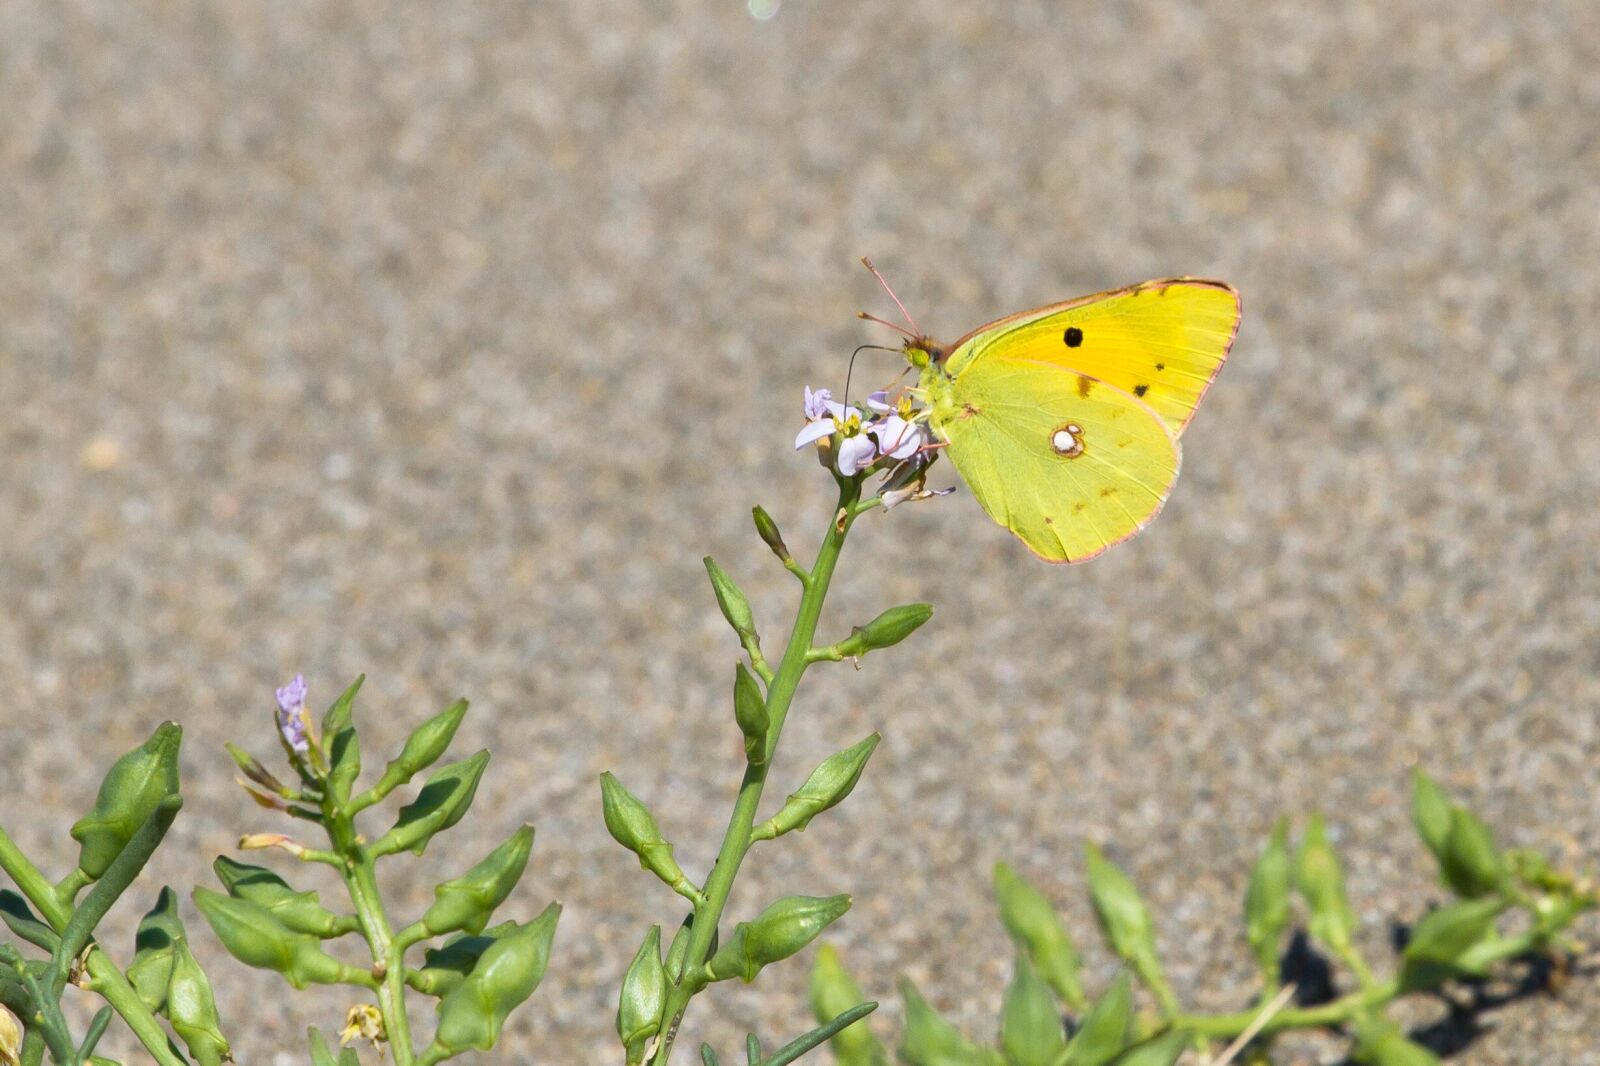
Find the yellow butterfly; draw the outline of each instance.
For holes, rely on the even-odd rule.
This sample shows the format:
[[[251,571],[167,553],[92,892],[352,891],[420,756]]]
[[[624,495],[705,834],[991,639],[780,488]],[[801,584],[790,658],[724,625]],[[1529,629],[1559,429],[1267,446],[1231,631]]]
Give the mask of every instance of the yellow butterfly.
[[[1238,329],[1241,312],[1238,292],[1221,281],[1182,277],[1154,280],[1026,311],[980,327],[947,348],[913,327],[905,333],[904,353],[921,378],[913,393],[926,407],[929,426],[984,509],[1047,562],[1070,563],[1085,560],[1134,535],[1155,517],[1171,491],[1180,467],[1179,438],[1227,356]]]

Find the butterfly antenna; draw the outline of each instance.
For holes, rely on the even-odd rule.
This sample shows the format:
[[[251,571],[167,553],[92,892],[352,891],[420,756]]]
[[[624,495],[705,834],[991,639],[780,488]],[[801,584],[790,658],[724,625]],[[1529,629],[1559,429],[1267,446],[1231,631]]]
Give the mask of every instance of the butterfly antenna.
[[[874,276],[899,309],[911,328],[910,334],[913,338],[922,336],[922,331],[882,275],[868,257],[862,257],[861,262]],[[881,319],[873,319],[881,322]]]
[[[914,342],[918,339],[918,335],[900,325],[894,323],[872,314],[863,311],[858,313],[858,318],[883,325],[900,333]]]
[[[861,350],[877,350],[893,352],[898,352],[898,349],[872,344],[864,344],[857,347],[852,354],[847,370],[847,378],[844,393],[844,403],[848,406],[851,377],[853,373],[853,367],[856,357]]]

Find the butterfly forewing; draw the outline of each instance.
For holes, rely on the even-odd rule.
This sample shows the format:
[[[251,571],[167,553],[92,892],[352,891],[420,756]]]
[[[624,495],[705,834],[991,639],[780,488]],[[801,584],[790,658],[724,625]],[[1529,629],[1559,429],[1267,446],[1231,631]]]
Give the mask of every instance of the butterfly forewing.
[[[952,381],[948,414],[934,420],[933,429],[948,442],[950,457],[984,509],[1046,561],[1073,562],[1089,558],[1134,534],[1156,515],[1175,481],[1180,461],[1175,434],[1152,409],[1128,392],[1100,379],[1064,369],[1050,362],[1016,358],[1007,356],[974,360]]]
[[[959,380],[991,360],[1023,360],[1068,369],[1101,381],[1141,401],[1179,436],[1226,358],[1239,325],[1240,305],[1236,291],[1223,282],[1189,278],[1156,280],[1019,314],[979,328],[954,346],[945,370]]]

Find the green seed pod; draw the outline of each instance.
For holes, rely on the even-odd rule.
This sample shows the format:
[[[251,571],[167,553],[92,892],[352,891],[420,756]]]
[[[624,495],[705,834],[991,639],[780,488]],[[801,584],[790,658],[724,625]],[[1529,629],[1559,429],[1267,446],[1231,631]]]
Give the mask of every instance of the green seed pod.
[[[445,753],[468,709],[468,701],[461,698],[444,711],[422,723],[408,737],[400,754],[388,763],[379,781],[372,790],[380,798],[387,795],[396,788],[409,782],[415,775],[433,764]]]
[[[1437,1066],[1441,1061],[1428,1050],[1408,1040],[1396,1024],[1383,1017],[1368,1014],[1358,1017],[1356,1025],[1357,1040],[1351,1054],[1354,1060],[1367,1066]]]
[[[1000,1037],[1001,1045],[1009,1061],[1019,1066],[1052,1066],[1066,1045],[1061,1018],[1050,990],[1035,974],[1026,954],[1020,951],[1016,959],[1014,974],[1003,998]]]
[[[1309,820],[1296,860],[1296,882],[1312,913],[1308,925],[1312,936],[1342,956],[1350,951],[1351,939],[1356,922],[1347,897],[1342,868],[1336,855],[1327,840],[1324,820],[1318,813]]]
[[[899,1049],[899,1058],[909,1066],[979,1066],[990,1061],[989,1056],[929,1006],[910,980],[901,980],[901,990],[905,1013],[903,1041]]]
[[[436,900],[421,919],[431,936],[458,930],[476,934],[484,929],[494,910],[506,899],[521,877],[527,865],[534,839],[534,829],[526,824],[461,877],[435,887]]]
[[[766,742],[770,723],[767,706],[759,684],[742,660],[736,666],[736,675],[734,689],[734,705],[736,721],[744,736],[744,744],[747,760],[753,765],[761,765],[766,759]]]
[[[163,886],[156,903],[142,918],[135,935],[135,955],[125,971],[125,975],[143,1003],[152,1011],[161,1011],[165,1005],[172,971],[175,944],[187,938],[178,913],[177,897],[171,888]]]
[[[1080,980],[1081,958],[1057,911],[1043,894],[1020,877],[1007,864],[1001,863],[995,866],[994,880],[1001,921],[1015,943],[1027,952],[1036,972],[1070,1008],[1081,1011],[1087,1004]]]
[[[694,918],[693,911],[690,911],[683,920],[669,945],[666,955],[665,968],[669,981],[676,984],[680,981],[685,965]],[[710,950],[714,953],[715,947]]]
[[[166,1013],[176,1033],[184,1042],[194,1060],[201,1066],[216,1066],[229,1057],[229,1044],[220,1031],[220,1024],[210,984],[189,949],[185,940],[179,939],[174,945],[170,978],[166,993]]]
[[[407,968],[405,975],[406,983],[415,990],[441,998],[454,989],[474,967],[484,951],[497,940],[518,928],[517,922],[509,921],[486,930],[480,935],[457,934],[439,948],[425,950],[423,967],[419,969]]]
[[[873,751],[881,740],[881,735],[875,732],[862,741],[825,759],[809,776],[799,790],[790,795],[780,811],[760,827],[759,836],[776,837],[793,830],[802,832],[814,817],[842,802],[855,788]]]
[[[421,856],[434,835],[456,825],[469,809],[490,755],[486,749],[467,759],[443,766],[431,774],[414,801],[401,808],[395,825],[371,846],[372,855],[384,856],[408,849]]]
[[[1114,1060],[1114,1066],[1174,1066],[1191,1043],[1191,1037],[1185,1031],[1171,1030],[1130,1048]]]
[[[626,973],[621,986],[616,1023],[617,1032],[626,1052],[626,1061],[631,1066],[642,1063],[648,1042],[659,1031],[666,1000],[668,983],[660,952],[660,925],[651,928]]]
[[[1085,846],[1091,901],[1102,929],[1112,950],[1121,958],[1131,963],[1142,976],[1159,971],[1152,922],[1147,908],[1131,881],[1123,871],[1104,857],[1100,849],[1091,842]]]
[[[165,798],[179,794],[178,754],[183,732],[178,725],[168,722],[160,726],[145,743],[117,760],[102,782],[94,808],[74,824],[69,834],[81,844],[78,867],[92,879],[98,879]]]
[[[753,518],[758,534],[763,541],[784,564],[790,564],[792,558],[773,519],[762,507],[756,505],[753,509]]]
[[[852,898],[842,894],[829,897],[787,896],[769,905],[753,922],[739,923],[730,939],[706,963],[706,973],[713,981],[739,977],[747,984],[752,982],[761,968],[797,953],[850,908]]]
[[[1464,957],[1472,948],[1493,934],[1496,918],[1507,904],[1498,898],[1484,898],[1459,902],[1435,910],[1418,922],[1403,954],[1401,982],[1406,989],[1429,987],[1444,977],[1460,972]]]
[[[1450,810],[1450,825],[1440,862],[1443,879],[1457,895],[1470,899],[1497,893],[1504,886],[1506,879],[1506,864],[1497,848],[1491,831],[1465,807],[1455,806]]]
[[[862,1003],[864,998],[858,984],[844,968],[835,949],[829,943],[818,947],[809,982],[810,1002],[814,1015],[819,1022],[826,1024]],[[829,1043],[837,1066],[887,1066],[889,1059],[886,1051],[867,1025],[864,1021],[848,1025],[830,1038]]]
[[[890,647],[902,641],[930,619],[934,609],[928,604],[910,604],[889,608],[864,626],[856,627],[850,636],[835,646],[841,658],[857,658],[871,651]]]
[[[1419,835],[1430,852],[1442,863],[1451,822],[1450,803],[1448,795],[1418,766],[1413,771],[1413,789],[1412,808],[1413,822]]]
[[[338,915],[321,905],[316,891],[296,891],[274,872],[265,868],[237,862],[225,856],[219,856],[213,863],[213,869],[231,896],[248,900],[264,907],[290,930],[326,939],[344,935],[359,928],[359,923],[354,915]]]
[[[193,894],[194,901],[226,949],[244,964],[282,973],[293,987],[301,989],[309,984],[358,983],[363,979],[362,971],[355,970],[324,953],[313,936],[290,930],[265,908],[251,901],[224,895],[198,887]]]
[[[1079,1029],[1068,1045],[1064,1062],[1068,1066],[1105,1066],[1113,1061],[1127,1045],[1133,1013],[1133,1004],[1131,979],[1127,971],[1123,971],[1085,1016]]]
[[[753,613],[746,597],[733,580],[711,557],[707,556],[703,561],[712,585],[720,610],[729,624],[742,639],[756,633]]]
[[[358,736],[353,721],[353,702],[364,681],[364,675],[360,675],[330,707],[324,717],[322,727],[323,743],[329,759],[328,790],[336,805],[341,807],[348,802],[353,784],[360,773],[361,761]]]
[[[487,1051],[496,1043],[508,1013],[531,995],[545,972],[552,940],[561,908],[553,902],[539,917],[499,937],[484,952],[470,973],[438,1005],[439,1020],[433,1043],[441,1051],[450,1056],[471,1049]]]
[[[1253,868],[1245,903],[1246,938],[1255,956],[1265,985],[1276,988],[1279,972],[1279,945],[1290,922],[1291,863],[1288,848],[1288,821],[1281,817],[1274,826],[1270,840]]]
[[[601,774],[603,816],[606,827],[614,839],[639,857],[641,867],[654,873],[667,884],[674,886],[686,883],[687,878],[673,857],[673,846],[663,840],[656,821],[644,804],[627,791],[614,774],[608,772]]]

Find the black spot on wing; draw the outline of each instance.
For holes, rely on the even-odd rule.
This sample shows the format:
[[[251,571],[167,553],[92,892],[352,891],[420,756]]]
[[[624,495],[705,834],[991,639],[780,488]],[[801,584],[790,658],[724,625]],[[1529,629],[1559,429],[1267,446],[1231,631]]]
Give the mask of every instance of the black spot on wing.
[[[1063,336],[1064,342],[1068,348],[1077,348],[1082,344],[1084,337],[1083,331],[1078,326],[1073,326],[1066,329]]]

